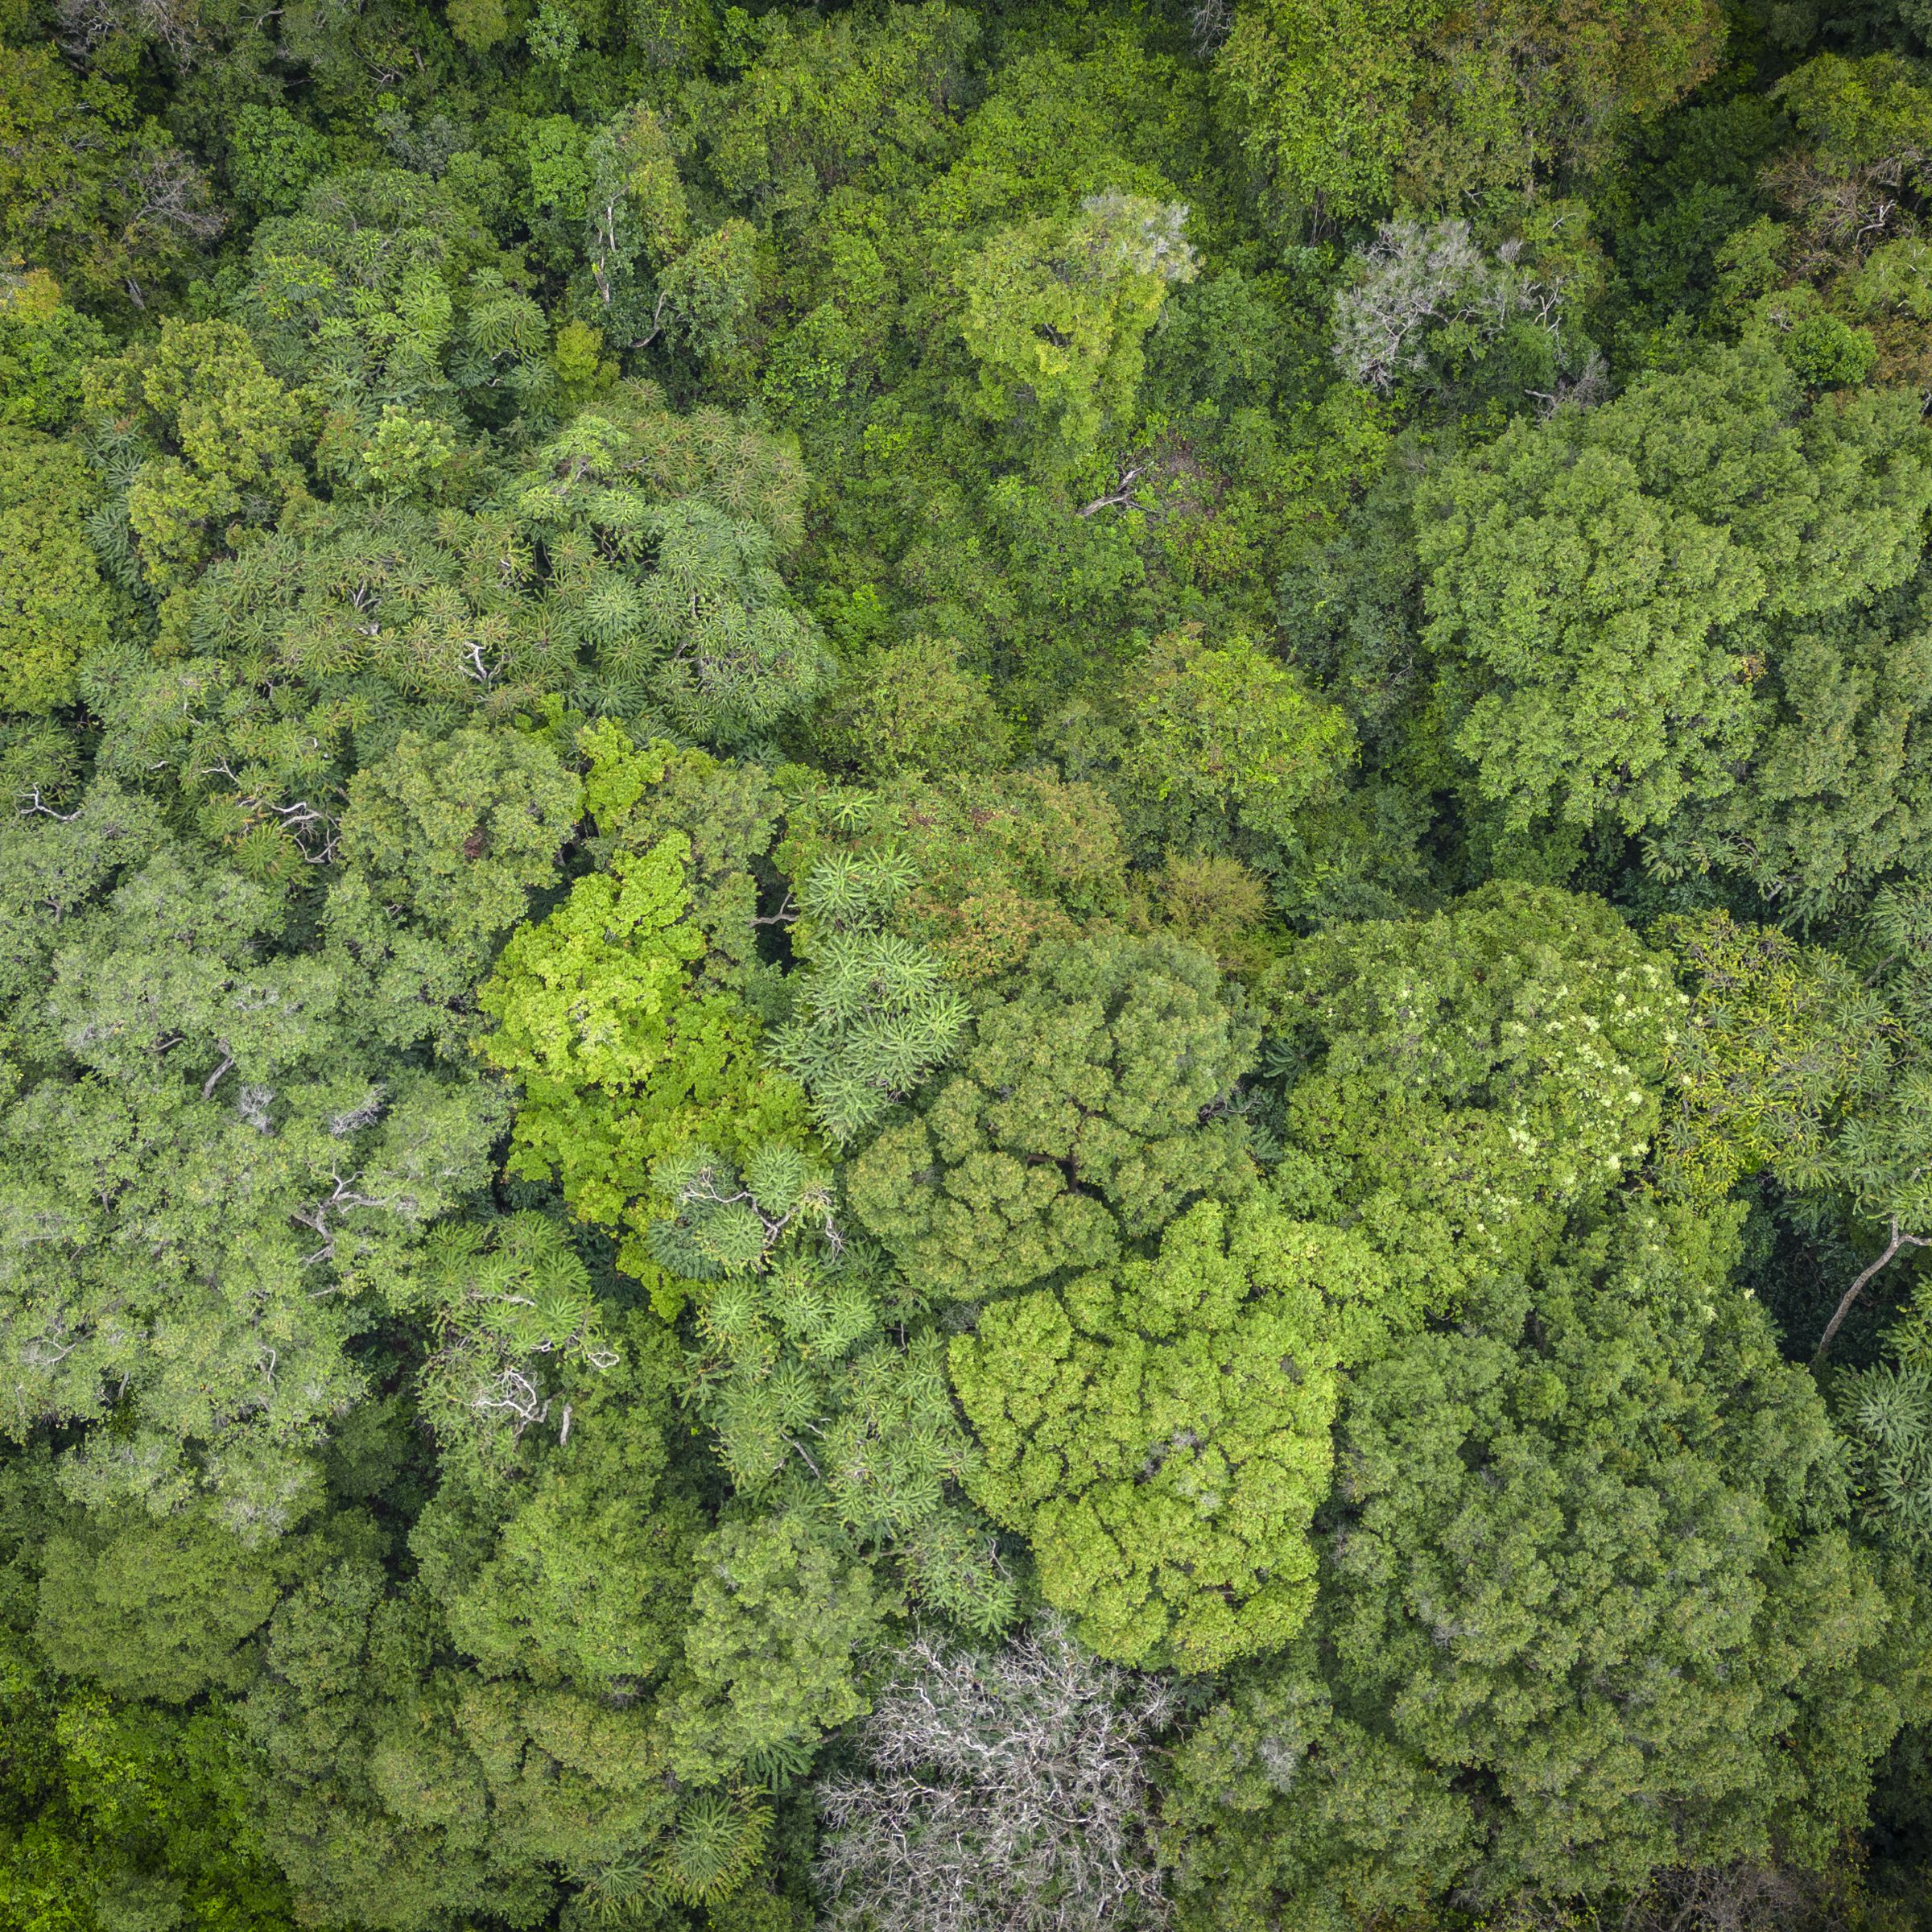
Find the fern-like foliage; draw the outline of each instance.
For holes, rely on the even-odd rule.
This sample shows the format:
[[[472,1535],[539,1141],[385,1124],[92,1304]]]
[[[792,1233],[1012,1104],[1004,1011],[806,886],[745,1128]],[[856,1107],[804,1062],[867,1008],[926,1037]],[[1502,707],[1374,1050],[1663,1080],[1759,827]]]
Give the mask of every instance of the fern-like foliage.
[[[1932,1298],[1922,1286],[1914,1309],[1898,1321],[1889,1335],[1889,1359],[1864,1370],[1844,1374],[1834,1391],[1839,1425],[1848,1439],[1860,1512],[1874,1533],[1922,1558],[1932,1551]]]
[[[675,1210],[650,1228],[653,1258],[687,1281],[712,1284],[695,1305],[686,1401],[712,1430],[716,1449],[740,1496],[766,1498],[806,1481],[848,1537],[873,1549],[905,1552],[906,1579],[922,1600],[976,1631],[1002,1629],[1015,1612],[1013,1584],[997,1563],[993,1534],[958,1496],[976,1454],[952,1406],[942,1336],[869,1249],[848,1249],[837,1225],[829,1176],[793,1144],[768,1143],[737,1166],[702,1147],[661,1160],[652,1170],[653,1187]]]
[[[803,909],[813,929],[810,962],[799,980],[795,1018],[774,1036],[774,1052],[779,1063],[807,1085],[819,1125],[840,1146],[848,1146],[959,1049],[970,1016],[964,999],[944,983],[939,961],[923,943],[884,930],[884,919],[916,882],[905,857],[890,851],[865,857],[837,852],[820,860],[803,883]]]

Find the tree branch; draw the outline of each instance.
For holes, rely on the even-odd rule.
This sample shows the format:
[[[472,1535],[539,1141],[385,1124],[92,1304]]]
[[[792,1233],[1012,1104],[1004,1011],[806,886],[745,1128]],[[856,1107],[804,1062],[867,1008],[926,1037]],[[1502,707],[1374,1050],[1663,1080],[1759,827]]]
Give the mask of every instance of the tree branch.
[[[1854,1279],[1842,1297],[1819,1342],[1811,1364],[1814,1369],[1821,1367],[1835,1336],[1866,1285],[1889,1265],[1902,1248],[1928,1245],[1928,1239],[1901,1232],[1896,1216],[1889,1222],[1890,1237],[1885,1249]]]

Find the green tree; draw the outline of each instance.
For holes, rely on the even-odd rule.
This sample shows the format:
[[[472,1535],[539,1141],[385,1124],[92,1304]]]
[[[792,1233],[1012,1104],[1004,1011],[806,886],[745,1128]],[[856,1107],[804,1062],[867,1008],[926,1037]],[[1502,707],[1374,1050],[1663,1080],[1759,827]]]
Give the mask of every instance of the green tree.
[[[9,254],[76,283],[92,299],[137,312],[175,284],[225,226],[203,173],[156,122],[142,115],[130,93],[102,73],[76,76],[52,44],[9,47],[0,52],[0,222]]]
[[[96,481],[80,451],[31,431],[0,431],[0,710],[38,713],[52,711],[72,701],[79,669],[105,643],[112,606],[85,522],[96,496]]]
[[[1028,1535],[1046,1600],[1067,1614],[1088,1647],[1118,1662],[1206,1673],[1284,1645],[1305,1620],[1315,1598],[1315,1555],[1307,1538],[1314,1512],[1326,1496],[1341,1369],[1369,1353],[1389,1284],[1385,1267],[1359,1236],[1290,1220],[1258,1198],[1232,1212],[1204,1200],[1166,1227],[1156,1256],[990,1305],[948,1351],[954,1385],[985,1453],[968,1487],[995,1519]]]
[[[867,1707],[854,1674],[857,1661],[884,1636],[884,1620],[894,1606],[861,1558],[842,1553],[804,1512],[793,1509],[767,1515],[729,1517],[696,1551],[683,1663],[669,1694],[666,1718],[672,1761],[682,1776],[700,1784],[713,1783],[746,1766],[762,1774],[808,1757],[824,1735]]]
[[[1692,1199],[1715,1199],[1736,1182],[1765,1172],[1823,1219],[1846,1224],[1857,1248],[1878,1251],[1845,1286],[1816,1346],[1818,1364],[1869,1283],[1901,1254],[1909,1257],[1932,1239],[1932,1079],[1924,1022],[1932,957],[1932,906],[1922,886],[1881,890],[1861,924],[1844,935],[1868,970],[1825,947],[1798,947],[1785,935],[1740,925],[1724,913],[1670,920],[1663,928],[1694,979],[1692,1024],[1673,1057],[1678,1102],[1664,1147],[1663,1181]]]
[[[935,1294],[968,1300],[1040,1282],[1064,1270],[1104,1268],[1204,1196],[1239,1195],[1254,1177],[1246,1126],[1227,1107],[1252,1060],[1256,1034],[1252,1022],[1231,1009],[1212,962],[1196,949],[1162,939],[1043,944],[1015,980],[982,994],[956,1069],[929,1087],[913,1119],[886,1127],[852,1163],[846,1185],[855,1213],[913,1278]]]
[[[1927,576],[1922,567],[1897,588],[1818,616],[1786,619],[1769,627],[1761,663],[1750,663],[1748,753],[1736,763],[1732,786],[1715,799],[1688,802],[1650,835],[1649,863],[1665,878],[1677,878],[1713,867],[1744,879],[1787,918],[1811,921],[1844,912],[1889,872],[1926,870],[1925,828],[1932,819],[1926,775],[1928,741],[1921,662],[1932,649]]]
[[[376,1300],[427,1226],[482,1184],[506,1110],[495,1088],[467,1067],[440,1072],[398,1062],[370,1037],[369,989],[349,961],[283,949],[288,907],[280,897],[155,836],[152,821],[99,785],[76,817],[17,822],[0,840],[20,980],[9,1024],[18,1076],[0,1124],[0,1220],[7,1259],[0,1318],[14,1368],[4,1424],[17,1437],[46,1423],[84,1424],[63,1461],[63,1480],[77,1497],[142,1500],[159,1516],[206,1489],[231,1527],[256,1538],[288,1528],[317,1500],[308,1453],[363,1385],[347,1352],[359,1296]]]
[[[702,1149],[660,1162],[652,1178],[673,1211],[649,1230],[652,1252],[672,1274],[696,1283],[686,1400],[714,1432],[715,1447],[739,1498],[783,1505],[810,1473],[811,1503],[863,1547],[889,1555],[923,1606],[981,1634],[1005,1626],[1014,1612],[1013,1582],[997,1561],[991,1531],[959,1494],[975,1457],[953,1409],[946,1379],[943,1344],[923,1296],[880,1266],[876,1255],[846,1241],[832,1216],[829,1177],[789,1147],[776,1144],[755,1151],[740,1171]]]
[[[1517,1264],[1557,1243],[1571,1215],[1590,1211],[1644,1162],[1661,1121],[1668,1052],[1688,1018],[1667,957],[1651,952],[1600,900],[1496,881],[1430,918],[1340,926],[1298,943],[1260,989],[1271,1023],[1269,1062],[1286,1080],[1280,1128],[1288,1148],[1279,1171],[1285,1187],[1307,1190],[1308,1211],[1373,1212],[1389,1239],[1420,1238],[1426,1227],[1444,1228],[1472,1253]]]
[[[962,668],[959,647],[943,639],[920,635],[894,646],[873,646],[847,670],[844,679],[822,704],[814,720],[814,737],[836,763],[850,766],[874,780],[908,774],[992,771],[1002,766],[1009,749],[1009,735],[985,678]]]
[[[308,498],[291,505],[277,526],[208,568],[192,588],[183,630],[159,653],[123,640],[102,659],[89,683],[90,700],[111,724],[105,762],[134,782],[166,772],[208,836],[228,844],[245,869],[285,878],[336,857],[350,781],[359,766],[386,760],[404,736],[440,738],[469,720],[481,726],[509,720],[572,681],[576,665],[526,588],[534,562],[501,514],[430,513],[415,506],[322,504]]]
[[[799,887],[800,921],[792,939],[805,968],[793,978],[795,1015],[772,1039],[774,1057],[803,1080],[811,1096],[815,1118],[835,1141],[844,1146],[878,1121],[893,1104],[905,1100],[956,1051],[968,1018],[965,1001],[942,984],[942,964],[927,947],[883,929],[894,903],[913,887],[911,869],[894,854],[869,861],[839,853],[819,860]]]
[[[80,373],[85,365],[107,350],[107,336],[97,321],[66,303],[59,284],[45,270],[28,270],[0,292],[0,420],[14,427],[58,433],[69,425],[81,401]]]
[[[483,1484],[514,1467],[526,1431],[548,1426],[553,1410],[570,1410],[561,1377],[580,1385],[583,1371],[607,1372],[624,1359],[621,1352],[610,1345],[597,1295],[566,1228],[541,1213],[526,1210],[493,1224],[456,1221],[434,1230],[424,1245],[412,1298],[423,1307],[436,1345],[423,1365],[420,1384],[424,1418],[440,1436],[444,1469]],[[555,1423],[561,1440],[569,1431],[560,1412]]]
[[[528,1233],[511,1224],[488,1250],[470,1253],[463,1300],[444,1299],[451,1333],[425,1370],[426,1394],[442,1449],[443,1484],[411,1530],[411,1546],[443,1606],[452,1640],[486,1676],[572,1686],[600,1696],[636,1696],[658,1684],[679,1655],[688,1604],[692,1549],[704,1526],[686,1479],[674,1464],[674,1397],[679,1368],[673,1334],[648,1311],[634,1311],[587,1341],[573,1334],[554,1343],[557,1269]],[[500,1328],[514,1315],[524,1323],[509,1349],[477,1348],[475,1303],[488,1293]],[[509,1257],[535,1264],[499,1287],[501,1261]],[[551,1327],[538,1339],[530,1331],[543,1320]]]
[[[498,247],[481,213],[450,185],[398,169],[365,169],[329,176],[307,188],[295,212],[259,221],[229,312],[258,345],[265,366],[283,382],[304,384],[323,407],[316,455],[320,471],[341,487],[382,495],[388,488],[378,459],[385,420],[439,432],[446,460],[471,438],[470,415],[490,422],[542,412],[556,399],[547,318],[526,287],[522,262]]]
[[[607,337],[636,350],[660,341],[667,348],[682,345],[702,359],[729,355],[757,299],[757,236],[749,223],[729,219],[706,233],[696,233],[690,202],[664,122],[642,101],[590,135],[584,148],[584,310],[597,315]]]
[[[1169,1811],[1183,1924],[1236,1927],[1270,1923],[1287,1900],[1311,1928],[1344,1927],[1361,1910],[1412,1911],[1455,1890],[1476,1902],[1638,1890],[1661,1868],[1741,1859],[1819,1865],[1862,1807],[1872,1763],[1923,1694],[1874,1563],[1847,1540],[1833,1433],[1810,1377],[1782,1362],[1761,1308],[1728,1282],[1736,1220],[1664,1212],[1638,1197],[1577,1238],[1530,1283],[1493,1277],[1457,1331],[1420,1334],[1356,1377],[1343,1422],[1336,1487],[1343,1508],[1327,1540],[1318,1621],[1288,1658],[1244,1682],[1183,1748]]]
[[[788,450],[743,426],[708,411],[667,448],[653,395],[638,391],[630,411],[580,416],[562,435],[542,447],[510,489],[518,527],[547,567],[547,614],[564,634],[596,653],[592,709],[659,717],[676,732],[741,750],[805,710],[832,682],[835,668],[813,622],[793,607],[775,564],[798,535],[799,474]],[[686,486],[675,495],[660,481],[668,471]]]
[[[1777,617],[1817,619],[1896,586],[1918,567],[1922,518],[1932,492],[1915,406],[1902,395],[1866,392],[1839,407],[1810,407],[1788,365],[1761,340],[1670,374],[1650,374],[1604,407],[1513,424],[1496,441],[1461,456],[1418,495],[1418,551],[1428,572],[1429,639],[1443,662],[1455,747],[1474,766],[1476,789],[1521,827],[1546,815],[1583,826],[1608,818],[1633,831],[1665,821],[1686,799],[1722,795],[1756,737],[1750,687],[1777,642],[1765,627]]]
[[[1315,696],[1294,673],[1243,634],[1220,646],[1208,644],[1196,631],[1181,631],[1158,640],[1136,677],[1121,778],[1133,791],[1158,799],[1182,826],[1192,818],[1231,819],[1275,842],[1291,837],[1297,810],[1331,786],[1354,749],[1344,713]]]
[[[1773,92],[1803,138],[1775,163],[1767,184],[1793,220],[1781,238],[1784,251],[1802,272],[1822,273],[1856,265],[1897,230],[1915,225],[1901,208],[1902,194],[1917,192],[1932,157],[1932,90],[1926,87],[1921,70],[1895,50],[1888,49],[1854,59],[1835,52],[1818,55],[1783,76]]]
[[[505,934],[522,919],[532,890],[547,886],[556,877],[559,855],[577,819],[581,787],[547,741],[522,733],[470,728],[436,744],[406,731],[382,766],[359,772],[352,782],[342,828],[341,857],[391,918],[401,915],[481,964]]]
[[[102,1510],[47,1536],[39,1552],[42,1567],[35,1636],[40,1653],[56,1670],[93,1680],[123,1697],[183,1703],[211,1689],[231,1691],[245,1687],[256,1660],[246,1641],[268,1620],[279,1597],[282,1565],[262,1551],[250,1550],[204,1511],[159,1520]]]
[[[1037,770],[926,778],[908,775],[872,791],[809,783],[791,803],[776,861],[791,877],[809,877],[822,860],[837,854],[910,871],[914,882],[883,910],[887,930],[929,948],[939,959],[947,980],[967,985],[986,980],[1018,966],[1041,938],[1068,939],[1127,920],[1130,896],[1120,813],[1097,783],[1067,783],[1048,772]]]
[[[186,1711],[112,1700],[94,1686],[59,1680],[10,1643],[1,1703],[8,1743],[0,1785],[0,1911],[23,1932],[65,1932],[74,1927],[159,1928],[196,1920],[233,1925],[241,1932],[287,1932],[291,1900],[263,1849],[248,1785],[234,1775],[238,1736],[231,1707],[216,1701]]]

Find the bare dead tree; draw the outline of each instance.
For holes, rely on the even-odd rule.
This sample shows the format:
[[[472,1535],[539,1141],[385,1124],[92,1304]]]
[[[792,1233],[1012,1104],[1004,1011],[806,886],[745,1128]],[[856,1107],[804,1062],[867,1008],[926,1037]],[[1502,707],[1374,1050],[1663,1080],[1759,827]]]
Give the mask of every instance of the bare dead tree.
[[[816,1871],[831,1905],[824,1923],[834,1932],[973,1932],[996,1926],[1011,1932],[1118,1932],[1166,1925],[1169,1911],[1147,1843],[1146,1750],[1173,1714],[1173,1695],[1164,1682],[1110,1666],[1081,1651],[1059,1623],[1049,1619],[999,1651],[954,1652],[922,1637],[901,1653],[898,1670],[858,1736],[871,1775],[821,1780],[818,1799],[829,1827]]]
[[[118,32],[161,46],[182,67],[190,64],[204,43],[198,0],[60,0],[55,12],[63,47],[76,59],[85,60]]]
[[[212,242],[222,233],[227,220],[213,199],[207,178],[187,156],[172,147],[147,146],[137,150],[124,185],[130,211],[126,225],[129,235],[159,230],[172,237],[198,246]]]
[[[1232,29],[1235,14],[1234,0],[1197,0],[1190,10],[1190,27],[1193,47],[1199,56],[1206,57],[1219,48]]]

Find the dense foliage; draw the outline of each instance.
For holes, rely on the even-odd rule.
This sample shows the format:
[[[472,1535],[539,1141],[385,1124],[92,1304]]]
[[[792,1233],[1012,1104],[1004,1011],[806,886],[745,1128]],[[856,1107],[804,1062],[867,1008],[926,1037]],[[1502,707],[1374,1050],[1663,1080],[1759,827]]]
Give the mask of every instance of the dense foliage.
[[[1932,1932],[1932,4],[1918,0],[0,0],[0,1932]]]

